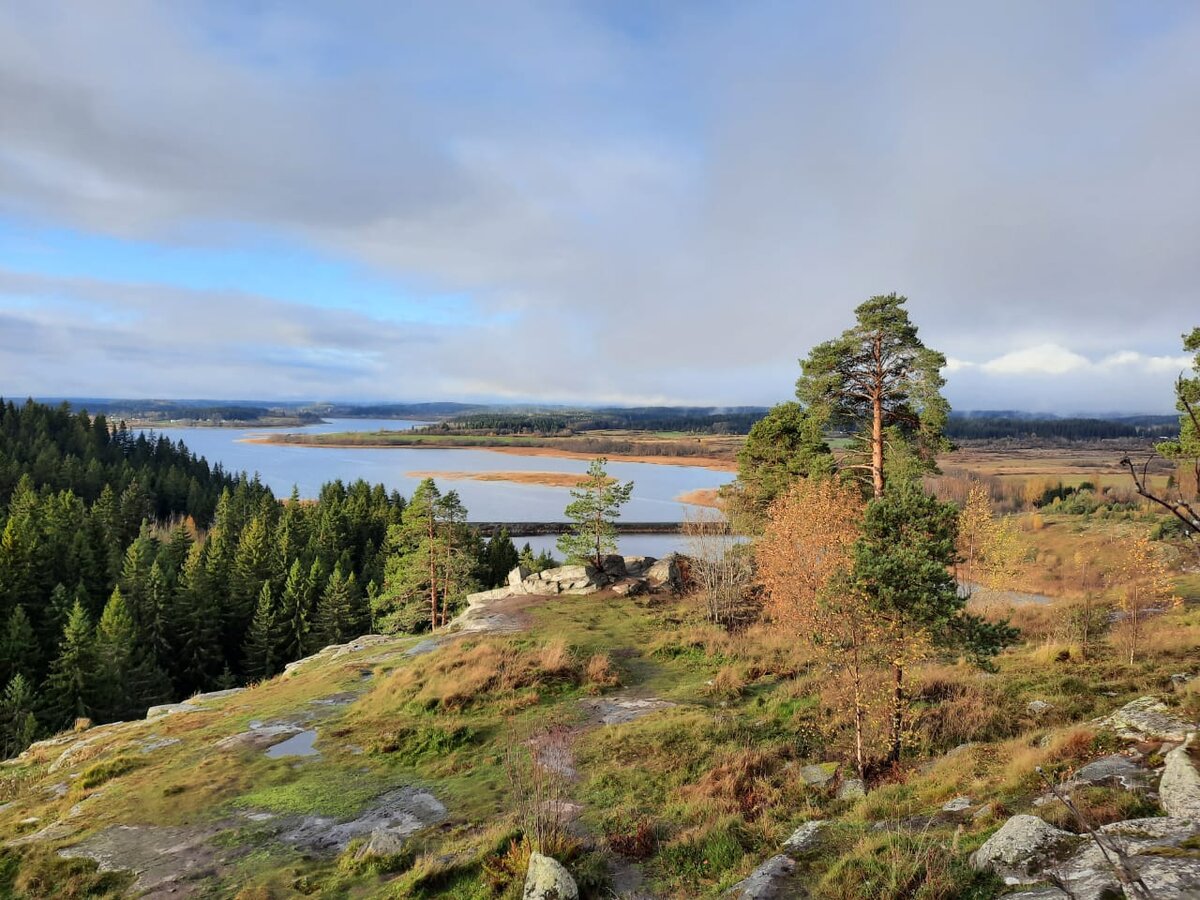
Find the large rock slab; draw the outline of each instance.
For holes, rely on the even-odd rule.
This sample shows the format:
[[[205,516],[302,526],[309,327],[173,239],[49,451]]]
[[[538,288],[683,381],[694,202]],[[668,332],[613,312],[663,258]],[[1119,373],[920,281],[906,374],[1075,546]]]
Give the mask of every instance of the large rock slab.
[[[1195,739],[1195,733],[1189,735],[1184,744],[1166,753],[1164,770],[1159,786],[1160,803],[1169,816],[1194,820],[1200,823],[1200,776],[1192,759],[1189,750]]]
[[[567,870],[557,860],[534,851],[530,857],[522,896],[524,900],[576,900],[579,896],[577,885]]]
[[[976,870],[989,870],[997,874],[1008,884],[1031,884],[1041,880],[1039,873],[1070,853],[1082,841],[1080,837],[1059,829],[1032,815],[1019,814],[1012,817],[970,857],[970,863]]]
[[[611,697],[605,698],[584,699],[581,704],[603,725],[618,725],[627,723],[659,710],[676,706],[673,702],[657,698],[643,698]]]
[[[1160,700],[1147,696],[1133,701],[1106,717],[1096,720],[1094,724],[1108,729],[1129,740],[1142,740],[1153,739],[1183,741],[1189,732],[1197,730],[1196,725],[1181,718]]]
[[[394,837],[403,838],[445,820],[448,810],[428,791],[410,787],[405,787],[382,795],[360,815],[347,821],[321,816],[307,816],[298,821],[292,821],[279,837],[284,842],[319,853],[334,853],[343,851],[354,839],[372,834],[379,829]]]
[[[191,879],[210,875],[221,865],[223,852],[211,840],[220,829],[208,827],[116,825],[97,832],[78,844],[58,851],[63,858],[87,858],[96,862],[100,871],[130,871],[137,875],[131,895],[139,896],[149,893],[185,896],[198,886],[186,883]]]

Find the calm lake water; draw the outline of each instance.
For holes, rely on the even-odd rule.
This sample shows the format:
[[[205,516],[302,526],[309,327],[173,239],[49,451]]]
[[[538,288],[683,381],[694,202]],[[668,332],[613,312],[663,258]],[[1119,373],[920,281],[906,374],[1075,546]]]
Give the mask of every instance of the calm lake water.
[[[444,472],[531,471],[585,473],[587,460],[527,456],[472,449],[367,448],[359,449],[328,448],[246,443],[246,438],[272,433],[323,433],[349,431],[406,430],[422,423],[391,419],[332,419],[319,425],[274,430],[197,427],[160,428],[154,431],[175,440],[183,440],[192,451],[233,471],[256,473],[278,496],[287,496],[295,485],[303,497],[314,497],[323,483],[337,479],[349,482],[360,478],[409,495],[421,479],[409,472]],[[682,520],[689,507],[675,498],[695,489],[715,488],[733,479],[733,474],[704,468],[611,461],[607,471],[622,481],[634,480],[633,496],[622,512],[625,521],[661,522]],[[565,488],[469,480],[438,480],[442,490],[457,489],[473,521],[562,521],[568,493]],[[622,551],[629,554],[663,555],[631,548],[636,539],[673,538],[669,536],[631,535],[622,545]]]

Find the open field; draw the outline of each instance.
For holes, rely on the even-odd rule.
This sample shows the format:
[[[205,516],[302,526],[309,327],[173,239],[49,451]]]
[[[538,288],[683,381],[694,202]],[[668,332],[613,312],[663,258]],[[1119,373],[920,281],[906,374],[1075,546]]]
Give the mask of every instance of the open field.
[[[1126,452],[1140,466],[1150,455],[1152,448],[1144,444],[1115,443],[1109,444],[1080,444],[1055,447],[1006,447],[987,444],[968,444],[938,458],[939,466],[944,470],[960,470],[980,478],[996,478],[1004,481],[1023,483],[1032,479],[1059,481],[1065,486],[1077,486],[1084,482],[1105,487],[1132,487],[1129,475],[1119,464]],[[1152,486],[1163,487],[1172,467],[1162,460],[1156,460],[1150,467]]]

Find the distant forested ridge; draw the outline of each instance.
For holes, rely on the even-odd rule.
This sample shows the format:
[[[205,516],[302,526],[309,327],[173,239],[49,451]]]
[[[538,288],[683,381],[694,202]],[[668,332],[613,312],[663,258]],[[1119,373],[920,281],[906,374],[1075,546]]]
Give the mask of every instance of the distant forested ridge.
[[[528,411],[484,410],[461,413],[425,429],[434,432],[484,432],[494,434],[531,434],[544,435],[565,434],[601,430],[635,430],[722,434],[746,434],[753,424],[767,413],[763,407],[708,408],[676,407],[642,407],[638,408],[608,408],[573,410],[532,410]]]
[[[1159,439],[1173,436],[1178,433],[1178,419],[1172,416],[1132,416],[1109,419],[1093,418],[1029,418],[1021,416],[993,416],[975,414],[966,416],[951,415],[944,432],[952,440],[997,439],[1054,439],[1070,441],[1130,438],[1144,438]]]
[[[506,534],[486,545],[465,526],[465,512],[453,494],[406,522],[406,499],[380,485],[328,483],[315,500],[279,500],[256,478],[230,474],[189,452],[184,445],[111,426],[104,416],[28,402],[20,406],[0,401],[0,714],[0,756],[18,751],[38,734],[63,728],[78,716],[103,721],[141,716],[149,705],[274,674],[290,661],[370,630],[373,610],[385,601],[393,627],[422,629],[431,591],[414,559],[454,559],[452,588],[432,586],[442,611],[453,611],[467,591],[496,582],[515,562],[516,552]]]

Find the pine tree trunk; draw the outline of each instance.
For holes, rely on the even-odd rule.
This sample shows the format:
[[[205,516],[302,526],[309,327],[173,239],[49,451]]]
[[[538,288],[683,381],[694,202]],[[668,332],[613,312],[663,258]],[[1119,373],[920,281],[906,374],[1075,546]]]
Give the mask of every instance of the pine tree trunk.
[[[872,468],[873,490],[874,497],[879,498],[884,495],[884,446],[882,397],[877,395],[873,402],[873,413],[871,446],[872,452]]]

